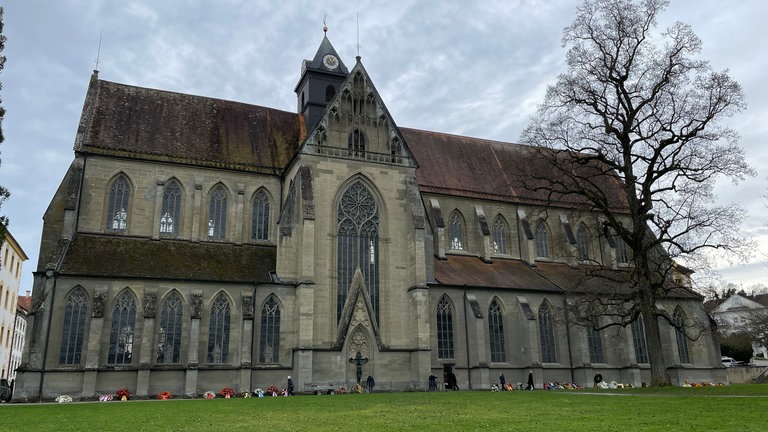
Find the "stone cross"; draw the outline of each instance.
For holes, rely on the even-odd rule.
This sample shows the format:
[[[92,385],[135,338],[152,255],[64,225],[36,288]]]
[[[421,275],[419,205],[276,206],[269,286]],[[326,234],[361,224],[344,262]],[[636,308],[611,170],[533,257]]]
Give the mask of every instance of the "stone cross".
[[[349,358],[349,362],[356,365],[356,373],[357,383],[361,383],[362,373],[362,365],[368,362],[368,358],[363,358],[361,353],[358,350],[354,358]]]

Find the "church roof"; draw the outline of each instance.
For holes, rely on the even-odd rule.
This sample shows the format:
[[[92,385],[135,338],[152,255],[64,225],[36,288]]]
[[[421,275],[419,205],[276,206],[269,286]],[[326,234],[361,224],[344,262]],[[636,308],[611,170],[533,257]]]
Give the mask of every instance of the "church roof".
[[[422,192],[536,205],[547,205],[558,204],[569,207],[582,200],[576,196],[551,195],[546,188],[537,189],[531,182],[536,180],[525,174],[534,171],[544,178],[548,172],[553,176],[560,176],[543,154],[546,150],[525,145],[405,128],[399,129],[419,165],[416,175],[417,181]],[[626,201],[622,198],[620,186],[616,178],[607,177],[604,184],[612,187],[606,190],[611,207],[619,211],[626,208]],[[544,181],[537,186],[544,186]]]
[[[65,257],[59,270],[59,274],[113,277],[134,277],[140,274],[142,278],[159,279],[175,279],[205,281],[249,283],[269,281],[269,272],[276,268],[276,255],[274,246],[237,245],[212,243],[166,240],[161,241],[117,236],[102,236],[77,234],[65,253]]]
[[[279,174],[288,163],[305,135],[303,117],[294,113],[237,102],[126,85],[93,79],[87,96],[81,125],[75,147],[76,151],[123,157],[165,161],[272,174]]]
[[[562,292],[559,287],[541,276],[536,270],[526,263],[520,260],[509,260],[499,259],[488,263],[477,257],[469,256],[449,255],[444,259],[435,259],[435,281],[443,285],[456,286],[520,289],[549,292]]]

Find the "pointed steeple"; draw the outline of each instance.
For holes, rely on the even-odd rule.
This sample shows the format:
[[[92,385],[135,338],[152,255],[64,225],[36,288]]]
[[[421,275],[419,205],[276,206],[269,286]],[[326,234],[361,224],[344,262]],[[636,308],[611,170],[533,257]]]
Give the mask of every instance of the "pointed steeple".
[[[308,129],[312,128],[322,115],[328,102],[338,93],[341,83],[345,80],[349,73],[348,69],[341,59],[327,36],[327,27],[324,26],[324,37],[312,60],[303,60],[302,65],[301,77],[295,89],[298,105],[297,111],[305,117],[305,123]]]

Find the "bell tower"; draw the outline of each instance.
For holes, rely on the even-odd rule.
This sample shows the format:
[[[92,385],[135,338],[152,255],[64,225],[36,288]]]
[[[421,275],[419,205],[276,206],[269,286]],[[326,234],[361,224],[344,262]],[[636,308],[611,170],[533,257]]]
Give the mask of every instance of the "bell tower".
[[[313,59],[309,60],[303,60],[302,65],[301,77],[295,89],[297,96],[297,112],[304,116],[307,130],[311,131],[322,116],[328,103],[338,94],[340,86],[350,73],[327,37],[328,27],[323,25],[324,37]]]

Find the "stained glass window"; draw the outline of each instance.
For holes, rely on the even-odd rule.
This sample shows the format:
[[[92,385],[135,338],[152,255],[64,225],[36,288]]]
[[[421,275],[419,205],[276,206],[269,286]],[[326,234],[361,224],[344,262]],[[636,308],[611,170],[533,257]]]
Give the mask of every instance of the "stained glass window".
[[[635,356],[636,363],[648,363],[648,353],[645,336],[644,324],[642,316],[638,316],[636,320],[632,322],[631,327]]]
[[[450,249],[453,250],[464,250],[463,225],[463,221],[461,216],[458,211],[454,211],[451,215],[449,222],[449,227]]]
[[[280,334],[281,312],[278,304],[274,296],[270,296],[264,304],[261,314],[260,349],[260,363],[277,363],[279,360]]]
[[[269,240],[269,218],[270,206],[268,194],[263,190],[259,190],[255,195],[253,201],[252,228],[252,240],[257,242]]]
[[[182,193],[181,187],[177,181],[172,180],[164,186],[160,225],[160,233],[167,235],[178,235],[179,230],[181,209]]]
[[[225,239],[227,218],[227,193],[223,186],[217,185],[211,192],[209,208],[209,215],[208,234],[210,238],[217,239]]]
[[[127,229],[128,209],[129,199],[131,191],[129,183],[125,176],[119,175],[113,182],[110,188],[109,195],[109,199],[107,215],[107,230],[123,231]]]
[[[157,347],[157,363],[178,363],[180,354],[183,310],[183,306],[180,295],[175,292],[173,292],[165,299],[161,313]]]
[[[376,316],[379,320],[379,217],[377,205],[373,195],[361,181],[355,181],[343,194],[338,208],[337,265],[337,320],[340,318],[355,271],[360,267]]]
[[[131,364],[134,338],[136,311],[136,304],[134,298],[129,291],[124,291],[116,300],[112,315],[112,321],[108,359],[108,364]]]
[[[494,254],[507,254],[507,228],[506,223],[501,215],[497,215],[494,221],[492,229],[493,242]]]
[[[577,231],[576,240],[576,245],[577,249],[578,259],[584,261],[589,259],[589,237],[587,228],[581,223]]]
[[[682,310],[678,306],[673,315],[673,321],[675,326],[675,330],[679,359],[681,363],[690,363],[688,341],[688,339],[684,332],[685,326],[685,320],[686,318]]]
[[[541,221],[537,226],[535,237],[537,257],[549,257],[549,247],[548,230],[546,224]]]
[[[222,293],[216,297],[211,307],[207,353],[208,353],[208,363],[226,363],[228,360],[231,310],[229,301],[225,295]]]
[[[452,359],[454,355],[453,326],[452,319],[452,311],[450,302],[444,295],[440,300],[437,306],[437,326],[438,348],[438,359]]]
[[[491,304],[488,311],[491,358],[491,362],[506,362],[505,349],[504,330],[502,312],[498,301],[494,299]]]
[[[62,330],[62,339],[60,353],[60,364],[80,364],[88,306],[85,293],[82,289],[77,288],[67,297]]]
[[[554,327],[551,318],[550,308],[547,302],[543,302],[540,307],[538,316],[539,322],[539,330],[542,362],[549,363],[553,363],[557,362],[555,347]]]

